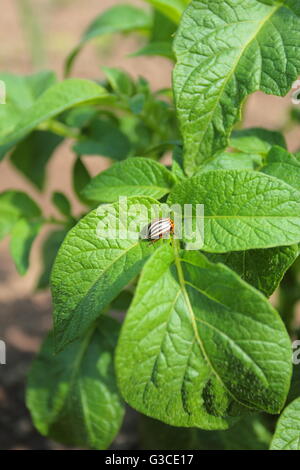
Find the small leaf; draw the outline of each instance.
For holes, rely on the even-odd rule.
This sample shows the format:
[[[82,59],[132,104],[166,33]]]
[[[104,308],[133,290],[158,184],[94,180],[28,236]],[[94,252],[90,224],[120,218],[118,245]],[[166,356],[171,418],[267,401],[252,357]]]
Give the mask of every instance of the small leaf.
[[[248,95],[259,90],[269,94],[283,96],[287,94],[300,71],[300,58],[294,52],[294,45],[300,43],[300,13],[297,2],[280,2],[271,6],[263,4],[255,0],[212,2],[208,0],[193,0],[184,13],[174,43],[174,49],[177,59],[173,77],[175,97],[185,148],[185,168],[189,175],[193,174],[197,167],[228,146],[228,140],[234,125],[240,118],[242,104]]]
[[[126,134],[121,131],[119,123],[106,119],[97,118],[92,121],[89,127],[85,131],[85,138],[80,139],[73,147],[73,149],[77,155],[99,155],[108,157],[117,160],[122,160],[127,157],[131,149],[131,144]]]
[[[250,154],[239,152],[222,152],[216,156],[210,161],[199,168],[195,173],[195,175],[200,174],[205,171],[225,169],[241,169],[254,170],[262,165],[262,159],[260,155],[256,154]]]
[[[98,103],[107,100],[108,96],[107,92],[102,87],[91,81],[80,79],[69,79],[54,85],[47,89],[34,103],[29,109],[23,112],[13,131],[3,137],[0,142],[1,146],[12,142],[16,142],[22,138],[40,124],[49,119],[76,105],[92,102]]]
[[[160,12],[159,10],[155,9],[154,11],[153,26],[152,26],[150,42],[167,42],[171,43],[173,41],[173,37],[176,31],[177,27],[176,23],[168,18],[165,14]]]
[[[271,248],[262,250],[237,251],[224,254],[208,254],[208,259],[214,262],[220,262],[226,265],[239,274],[241,278],[262,292],[269,298],[278,286],[288,268],[292,265],[298,256],[298,245],[291,245],[291,246]]]
[[[135,157],[125,160],[124,162],[116,163],[107,170],[104,171],[91,180],[82,193],[86,198],[100,202],[113,202],[118,200],[119,196],[148,196],[159,199],[168,193],[171,189],[175,182],[173,175],[162,165],[152,160],[144,158]]]
[[[225,429],[235,421],[234,417],[253,409],[262,410],[276,414],[283,407],[288,391],[291,374],[291,361],[290,340],[280,317],[264,296],[240,279],[235,273],[225,266],[212,264],[198,252],[178,252],[166,244],[160,247],[145,265],[132,303],[123,325],[117,348],[116,360],[118,381],[124,399],[134,408],[147,415],[176,426],[199,427],[203,429]]]
[[[36,99],[48,88],[56,82],[56,75],[51,71],[43,71],[32,75],[24,76],[16,75],[8,73],[0,73],[0,79],[5,83],[6,89],[6,106],[0,106],[0,119],[1,123],[0,140],[14,129],[20,118],[20,116],[26,109],[30,108]],[[15,143],[11,142],[8,144],[0,146],[0,161],[13,147]]]
[[[101,310],[109,304],[130,281],[138,275],[143,265],[155,248],[147,241],[139,239],[140,226],[146,226],[148,214],[141,214],[139,219],[135,210],[137,204],[148,210],[158,202],[152,199],[142,197],[128,199],[128,203],[102,206],[92,211],[79,221],[75,227],[68,233],[58,253],[51,276],[52,293],[54,306],[54,329],[56,349],[60,350],[84,333],[95,319],[100,315]],[[130,227],[134,222],[137,232],[133,233],[136,237],[128,238],[127,234],[122,239],[118,231],[114,234],[114,229]],[[127,212],[127,219],[123,220],[122,215]]]
[[[174,149],[172,157],[172,172],[177,179],[179,181],[186,178],[183,167],[183,151],[181,147],[179,146],[175,146]]]
[[[58,230],[50,232],[44,242],[42,248],[42,260],[43,268],[37,284],[37,289],[44,289],[49,287],[50,279],[50,275],[54,261],[60,246],[62,243],[67,233],[67,230],[63,229],[62,230]]]
[[[41,351],[33,363],[29,376],[26,395],[26,402],[31,414],[34,424],[40,433],[66,445],[99,449],[106,449],[111,443],[120,428],[124,414],[124,410],[115,381],[113,362],[114,348],[117,340],[119,329],[118,323],[111,318],[103,316],[99,322],[83,337],[68,347],[64,352],[54,355],[53,342],[53,334],[49,335],[42,347]]]
[[[67,59],[65,65],[65,75],[69,75],[75,59],[82,48],[88,41],[105,34],[120,33],[127,33],[133,31],[141,31],[145,30],[147,31],[151,29],[152,19],[150,15],[142,9],[129,5],[117,5],[105,11],[92,22],[84,34],[79,44],[72,50]]]
[[[13,259],[16,265],[19,274],[23,275],[27,272],[29,265],[29,258],[31,247],[42,226],[42,222],[32,222],[25,219],[20,219],[14,226],[12,230],[10,244],[10,252]]]
[[[293,348],[293,371],[290,389],[286,403],[286,406],[294,400],[300,396],[300,371],[299,354],[300,352],[299,347],[299,343],[294,347]],[[294,343],[291,344],[294,346]]]
[[[252,128],[239,130],[234,131],[230,139],[230,146],[235,148],[245,153],[255,154],[267,154],[271,150],[272,146],[279,146],[286,149],[286,143],[283,135],[278,132],[260,128]]]
[[[99,112],[98,108],[92,105],[82,106],[76,107],[69,110],[64,117],[64,121],[67,126],[80,129],[88,127],[91,123],[97,116]]]
[[[135,95],[131,98],[130,99],[128,103],[131,111],[132,111],[133,114],[139,115],[143,111],[146,100],[146,98],[144,94],[143,94],[140,93]]]
[[[61,214],[67,217],[71,217],[72,216],[71,211],[72,211],[71,204],[69,200],[63,193],[59,192],[54,192],[52,196],[52,201]]]
[[[297,398],[286,407],[280,417],[277,423],[276,430],[271,443],[270,450],[300,450],[300,398]]]
[[[299,243],[300,239],[300,194],[294,188],[275,178],[257,172],[241,170],[218,170],[201,173],[201,176],[191,178],[177,185],[171,193],[168,200],[169,204],[192,205],[194,222],[196,221],[196,204],[204,204],[204,214],[202,218],[204,225],[204,244],[202,248],[205,251],[218,253],[263,248],[268,248]]]
[[[134,83],[129,74],[118,68],[106,67],[103,66],[102,69],[104,72],[113,91],[118,94],[126,96],[131,96],[134,92],[135,88]]]
[[[134,53],[130,55],[133,57],[144,56],[161,56],[173,60],[175,59],[174,54],[172,48],[172,44],[169,42],[151,42],[138,50]]]
[[[262,169],[264,173],[277,178],[284,181],[296,189],[300,191],[300,163],[293,155],[289,153],[285,150],[280,147],[273,147],[267,155],[266,164]]]
[[[166,449],[173,450],[179,449],[216,450],[268,450],[271,438],[271,434],[268,430],[263,416],[259,415],[251,415],[242,419],[230,429],[223,431],[214,431],[214,432],[191,428],[183,428],[173,427],[152,419],[142,416],[141,439],[142,439],[143,449],[151,449],[162,450]]]
[[[10,233],[17,222],[22,218],[33,221],[41,216],[41,212],[39,208],[33,200],[23,192],[19,191],[8,190],[0,194],[0,240]]]
[[[10,157],[12,163],[25,177],[39,189],[42,190],[45,184],[45,176],[47,163],[55,150],[63,140],[63,138],[51,132],[45,131],[34,131],[18,144]]]
[[[167,17],[175,23],[178,24],[179,22],[184,9],[189,2],[191,0],[145,0],[149,3],[159,11],[166,15]]]
[[[72,181],[73,185],[73,189],[75,193],[79,200],[85,204],[90,205],[90,201],[89,201],[81,195],[82,191],[85,187],[90,182],[91,178],[91,177],[87,169],[83,163],[80,157],[78,157],[75,162],[73,169],[73,175]]]

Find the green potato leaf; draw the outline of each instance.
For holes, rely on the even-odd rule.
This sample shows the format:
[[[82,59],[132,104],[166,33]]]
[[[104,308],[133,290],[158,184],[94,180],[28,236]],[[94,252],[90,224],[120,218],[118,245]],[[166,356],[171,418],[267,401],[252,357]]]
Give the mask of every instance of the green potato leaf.
[[[41,254],[42,258],[42,271],[38,280],[37,285],[37,289],[44,289],[49,287],[51,270],[56,256],[59,248],[67,234],[67,229],[61,229],[50,232],[44,241]]]
[[[297,398],[287,406],[284,410],[277,423],[276,429],[271,443],[270,450],[300,450],[300,398]]]
[[[101,310],[109,304],[129,282],[138,275],[143,265],[155,248],[146,240],[142,240],[139,234],[148,221],[148,214],[153,204],[159,204],[154,199],[142,197],[129,199],[124,204],[106,205],[92,211],[84,217],[71,229],[60,248],[52,271],[51,282],[54,310],[54,323],[55,345],[57,350],[61,350],[68,344],[80,336],[100,314]],[[127,226],[132,234],[119,234],[118,229],[125,230]],[[139,216],[136,211],[137,206],[147,210]],[[127,217],[122,218],[126,211]]]
[[[20,119],[16,124],[14,129],[0,140],[0,145],[5,145],[16,142],[29,133],[40,124],[56,116],[74,106],[91,102],[98,103],[102,101],[106,101],[109,95],[104,88],[91,81],[82,79],[69,79],[53,85],[49,88],[36,100],[32,106],[21,113]]]
[[[239,152],[223,152],[219,154],[213,159],[202,166],[195,172],[195,176],[205,171],[225,169],[235,169],[254,170],[262,164],[262,157],[258,154],[251,154]]]
[[[105,119],[97,118],[92,121],[89,127],[85,131],[85,137],[77,141],[73,148],[74,152],[78,155],[99,155],[108,157],[117,160],[122,160],[126,158],[130,152],[131,148],[131,142],[127,136],[120,128],[119,123]]]
[[[91,177],[86,167],[79,156],[77,158],[73,167],[72,176],[72,181],[73,189],[78,199],[83,203],[87,205],[90,205],[91,201],[90,201],[82,196],[82,191],[87,185],[90,181]]]
[[[71,71],[74,61],[81,50],[86,43],[95,38],[103,35],[115,33],[126,33],[134,31],[150,31],[152,24],[152,17],[145,11],[139,8],[129,5],[123,4],[125,5],[117,5],[105,11],[94,20],[89,26],[83,35],[78,45],[72,50],[67,59],[65,65],[65,75],[69,75]]]
[[[154,9],[153,18],[153,24],[152,28],[151,33],[150,43],[157,42],[167,42],[171,43],[173,41],[173,37],[176,31],[177,27],[174,21],[169,18],[165,14],[160,12],[158,9]]]
[[[62,143],[63,139],[62,137],[47,131],[40,131],[34,131],[18,144],[10,156],[10,160],[17,170],[21,172],[30,182],[40,190],[44,189],[46,174],[46,168],[50,158],[58,146]]]
[[[169,204],[192,205],[194,219],[196,223],[196,204],[204,204],[204,214],[203,218],[204,230],[204,244],[202,248],[204,251],[220,253],[261,248],[268,248],[299,243],[300,239],[300,193],[282,181],[259,172],[240,170],[216,170],[203,173],[178,184],[172,191],[168,200]]]
[[[273,5],[267,5],[254,0],[229,0],[211,2],[211,0],[193,0],[183,15],[174,43],[174,49],[177,59],[173,77],[176,104],[185,146],[185,168],[189,175],[193,174],[197,167],[213,157],[215,153],[226,148],[233,127],[240,117],[241,106],[247,96],[256,91],[260,90],[266,93],[281,96],[286,95],[300,71],[300,57],[295,52],[295,45],[300,43],[300,4],[294,0],[280,1]]]
[[[113,362],[113,356],[119,330],[119,324],[111,318],[103,316],[90,331],[59,354],[54,354],[52,333],[48,336],[33,364],[29,375],[26,396],[26,402],[31,414],[34,424],[41,434],[68,445],[101,449],[106,449],[111,443],[120,428],[124,413],[123,405],[115,381]]]
[[[280,147],[273,147],[267,155],[266,164],[267,165],[262,168],[262,172],[269,175],[280,179],[284,181],[293,187],[300,192],[300,162],[293,155],[289,153],[285,150]]]
[[[69,200],[63,193],[59,192],[54,192],[52,196],[52,201],[61,214],[68,218],[72,216],[72,209],[71,204]]]
[[[273,146],[279,146],[286,149],[286,144],[284,136],[281,133],[261,128],[248,128],[250,129],[234,130],[230,138],[230,146],[241,151],[245,153],[256,154],[266,154],[270,151]]]
[[[271,248],[263,250],[252,250],[232,252],[221,254],[208,253],[208,259],[214,262],[220,262],[226,265],[239,274],[241,278],[262,292],[269,298],[278,286],[287,270],[294,262],[298,256],[298,245],[291,245],[291,246]]]
[[[185,8],[190,1],[191,0],[145,0],[149,3],[156,9],[165,15],[171,20],[175,23],[178,24],[180,20],[182,14]]]
[[[142,416],[141,436],[143,449],[153,449],[160,450],[169,449],[214,450],[268,450],[272,435],[268,430],[261,415],[255,414],[243,418],[230,429],[212,432],[193,428],[181,428],[170,426],[153,419]]]
[[[171,172],[162,165],[153,160],[137,157],[133,157],[121,162],[115,164],[92,179],[82,192],[83,196],[89,199],[101,202],[114,202],[118,200],[119,196],[149,196],[158,199],[169,193],[176,181]]]
[[[139,50],[132,54],[131,55],[132,57],[145,56],[160,56],[165,57],[169,59],[174,60],[174,54],[172,48],[172,44],[169,42],[165,41],[161,41],[159,42],[152,42],[139,49]]]
[[[114,92],[122,96],[128,97],[133,95],[135,90],[135,86],[134,82],[130,76],[130,75],[121,69],[117,68],[107,67],[103,66],[102,69],[105,74],[109,84]]]
[[[20,219],[25,219],[32,222],[40,218],[41,214],[40,208],[37,205],[28,195],[20,191],[9,190],[0,194],[0,240],[2,239],[12,231],[14,227]]]
[[[32,245],[41,228],[43,224],[42,221],[35,221],[35,222],[25,219],[20,219],[14,226],[11,233],[10,248],[10,252],[13,259],[16,265],[19,274],[23,275],[27,272],[29,265],[29,258]]]
[[[117,376],[120,389],[125,400],[138,411],[171,425],[207,429],[225,429],[236,420],[233,416],[255,409],[277,414],[283,406],[289,389],[292,365],[289,337],[279,316],[264,296],[243,281],[232,271],[224,265],[211,263],[198,252],[179,252],[165,244],[157,250],[145,265],[132,303],[122,328],[116,355]]]
[[[0,120],[1,124],[0,133],[0,140],[14,129],[24,111],[32,106],[35,100],[48,88],[55,83],[56,79],[55,73],[51,71],[43,71],[31,75],[21,76],[8,73],[0,73],[0,80],[4,82],[6,91],[6,102],[5,106],[0,106]],[[11,142],[8,144],[0,146],[0,161],[13,147],[15,143]]]

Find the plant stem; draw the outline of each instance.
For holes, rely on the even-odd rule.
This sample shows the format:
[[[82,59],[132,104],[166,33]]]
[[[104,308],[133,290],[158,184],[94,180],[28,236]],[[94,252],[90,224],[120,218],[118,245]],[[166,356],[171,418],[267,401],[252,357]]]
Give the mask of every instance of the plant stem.
[[[76,139],[79,138],[80,134],[77,130],[70,128],[64,124],[56,120],[48,120],[38,126],[38,129],[43,130],[47,130],[52,132],[63,137]]]
[[[43,222],[46,224],[65,225],[63,226],[67,225],[67,221],[63,220],[57,219],[54,217],[48,217],[50,218],[45,219],[47,218],[43,219]]]
[[[31,55],[32,64],[35,69],[39,69],[42,68],[45,62],[45,53],[44,40],[42,30],[38,20],[38,16],[34,10],[33,6],[30,0],[17,0],[17,4],[19,11],[20,18],[22,23],[29,47]]]

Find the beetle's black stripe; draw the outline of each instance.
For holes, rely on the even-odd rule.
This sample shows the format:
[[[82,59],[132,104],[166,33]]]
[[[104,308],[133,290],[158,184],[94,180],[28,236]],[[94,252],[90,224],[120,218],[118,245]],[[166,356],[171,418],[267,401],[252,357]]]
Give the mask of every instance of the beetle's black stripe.
[[[170,220],[170,219],[165,218],[167,219],[159,219],[149,224],[148,229],[148,234],[150,239],[160,238],[163,235],[171,231],[172,226]]]
[[[171,227],[170,224],[160,224],[153,227],[153,225],[150,229],[150,234],[151,236],[155,236],[170,231]]]

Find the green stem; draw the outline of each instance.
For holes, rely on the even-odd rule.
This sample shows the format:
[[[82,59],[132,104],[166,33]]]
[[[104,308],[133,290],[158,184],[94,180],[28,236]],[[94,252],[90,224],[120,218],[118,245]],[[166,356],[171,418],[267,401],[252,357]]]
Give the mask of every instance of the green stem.
[[[189,312],[192,325],[197,341],[202,350],[202,342],[200,338],[192,306],[188,295],[186,289],[185,284],[185,280],[181,263],[180,258],[180,240],[173,238],[172,241],[174,250],[175,258],[175,263],[177,271],[179,283]]]
[[[64,124],[56,120],[48,120],[38,126],[38,129],[43,130],[51,131],[52,132],[63,137],[75,139],[77,139],[80,137],[80,133],[77,130],[70,128]]]
[[[50,217],[48,218],[44,218],[43,221],[46,224],[63,225],[67,225],[68,221],[64,220],[57,219],[54,217]]]
[[[45,54],[44,39],[41,26],[40,26],[36,12],[33,7],[30,0],[17,0],[17,4],[21,21],[27,40],[30,49],[32,62],[34,68],[42,68],[45,62]]]

